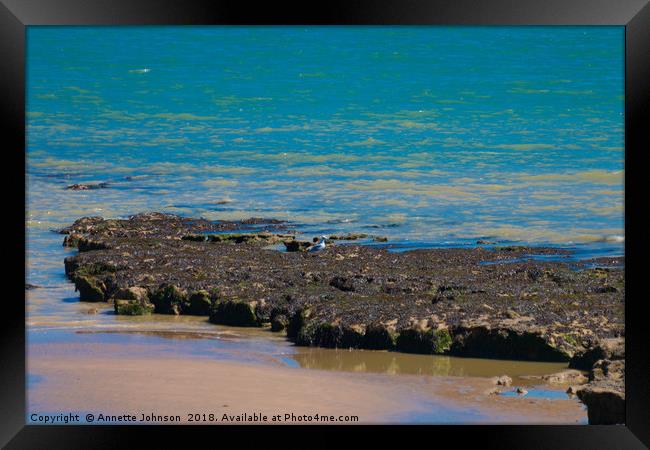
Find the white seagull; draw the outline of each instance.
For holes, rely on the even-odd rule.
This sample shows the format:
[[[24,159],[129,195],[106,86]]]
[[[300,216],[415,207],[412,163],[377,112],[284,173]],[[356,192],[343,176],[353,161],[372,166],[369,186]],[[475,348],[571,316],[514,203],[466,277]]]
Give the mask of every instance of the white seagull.
[[[309,252],[316,252],[324,250],[326,246],[325,242],[327,238],[326,236],[320,236],[320,240],[319,242],[308,249]]]

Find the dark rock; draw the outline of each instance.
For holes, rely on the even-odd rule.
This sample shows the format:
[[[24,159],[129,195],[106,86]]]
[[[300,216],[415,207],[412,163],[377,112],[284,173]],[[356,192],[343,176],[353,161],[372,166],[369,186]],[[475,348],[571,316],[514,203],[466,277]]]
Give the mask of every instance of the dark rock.
[[[310,308],[298,308],[294,313],[290,315],[288,324],[286,328],[287,330],[287,337],[294,340],[297,339],[299,333],[305,326],[311,314]]]
[[[304,241],[291,240],[289,241],[285,241],[283,242],[285,246],[287,252],[292,252],[305,251],[310,247],[311,243]]]
[[[74,277],[75,286],[75,290],[79,292],[80,296],[80,301],[97,302],[105,301],[105,295],[104,293],[106,289],[103,282],[95,277],[87,275],[78,275]]]
[[[616,287],[608,285],[603,285],[605,286],[600,286],[595,289],[595,292],[600,293],[613,293],[618,292],[618,289]]]
[[[189,307],[186,312],[187,314],[205,316],[209,316],[211,311],[212,303],[209,292],[205,290],[200,290],[190,295],[189,300]]]
[[[623,338],[612,338],[610,339],[604,339],[596,343],[591,347],[575,354],[571,359],[569,363],[569,368],[584,370],[590,370],[598,360],[608,359],[610,360],[625,359],[625,346]]]
[[[271,315],[271,331],[278,332],[284,330],[288,325],[289,321],[286,315],[282,314]]]
[[[260,325],[255,314],[255,310],[257,303],[256,301],[249,302],[236,299],[218,300],[213,306],[209,318],[210,323],[234,326],[253,327]]]
[[[484,326],[477,326],[469,328],[460,327],[454,330],[454,336],[450,353],[457,356],[482,357],[501,359],[508,359],[542,361],[568,361],[571,356],[560,348],[555,347],[538,332],[523,331],[512,329],[494,329]]]
[[[329,285],[343,291],[354,291],[355,289],[354,283],[351,278],[347,277],[336,276],[331,279]]]
[[[109,183],[103,182],[99,183],[91,184],[93,183],[87,183],[75,184],[67,186],[65,189],[70,190],[89,190],[104,189],[109,187]]]
[[[81,235],[77,234],[69,234],[64,238],[63,245],[65,247],[73,247],[73,248],[78,246],[79,239],[81,238]]]
[[[625,420],[625,359],[614,360],[604,359],[595,362],[589,375],[589,383],[576,391],[576,395],[587,407],[589,424],[601,425],[614,424],[623,424]],[[601,343],[601,348],[611,356],[620,356],[619,342],[610,342]]]
[[[394,329],[384,324],[376,323],[368,326],[365,332],[363,344],[363,348],[378,350],[394,350],[396,345],[397,334]]]
[[[440,354],[444,353],[449,350],[452,340],[449,331],[446,329],[435,330],[431,329],[426,330],[414,328],[409,328],[401,330],[396,340],[396,346],[397,350],[407,353]]]
[[[341,235],[330,235],[327,239],[327,241],[344,240],[354,240],[363,239],[368,237],[368,235],[363,233],[347,233],[349,234]]]
[[[625,424],[625,393],[616,389],[593,387],[588,386],[577,391],[577,396],[587,406],[588,418],[589,425],[600,425]]]
[[[189,305],[188,304],[187,294],[176,286],[173,285],[163,284],[151,295],[151,302],[155,307],[155,312],[162,314],[170,314],[177,315],[181,313],[181,311],[187,309]]]

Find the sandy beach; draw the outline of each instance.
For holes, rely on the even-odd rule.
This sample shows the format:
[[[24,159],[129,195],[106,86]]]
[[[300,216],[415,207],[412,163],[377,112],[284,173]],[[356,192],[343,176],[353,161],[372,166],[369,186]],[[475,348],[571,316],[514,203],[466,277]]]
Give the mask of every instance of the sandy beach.
[[[37,380],[29,390],[29,411],[34,414],[57,414],[71,411],[82,412],[81,423],[85,423],[84,414],[120,415],[129,414],[139,418],[144,415],[181,416],[181,422],[188,423],[190,414],[199,414],[199,423],[224,423],[223,414],[231,416],[236,423],[254,423],[240,418],[245,414],[271,417],[280,415],[284,424],[286,413],[295,415],[288,423],[323,423],[297,417],[318,415],[333,416],[337,421],[360,423],[387,423],[408,421],[409,417],[419,416],[418,422],[475,423],[584,423],[586,413],[582,405],[570,399],[526,398],[489,394],[495,387],[490,378],[375,374],[293,368],[269,364],[172,356],[146,356],[147,348],[135,346],[66,344],[44,344],[34,346],[30,352],[29,371]],[[214,414],[215,421],[203,420],[204,415]]]

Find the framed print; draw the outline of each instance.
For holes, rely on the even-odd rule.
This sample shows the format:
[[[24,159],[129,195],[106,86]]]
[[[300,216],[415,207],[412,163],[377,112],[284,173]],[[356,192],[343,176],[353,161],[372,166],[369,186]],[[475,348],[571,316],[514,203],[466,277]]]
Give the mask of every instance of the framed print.
[[[4,2],[2,8],[3,105],[11,216],[17,227],[8,242],[24,261],[24,303],[14,282],[5,302],[3,333],[3,444],[10,448],[121,446],[154,433],[166,446],[186,432],[214,440],[224,433],[304,433],[306,440],[346,430],[386,433],[441,433],[461,441],[471,436],[494,448],[641,448],[648,443],[647,335],[644,324],[636,215],[642,210],[641,157],[647,146],[649,8],[646,2],[481,2],[333,2],[308,12],[298,4],[255,6],[230,2]]]

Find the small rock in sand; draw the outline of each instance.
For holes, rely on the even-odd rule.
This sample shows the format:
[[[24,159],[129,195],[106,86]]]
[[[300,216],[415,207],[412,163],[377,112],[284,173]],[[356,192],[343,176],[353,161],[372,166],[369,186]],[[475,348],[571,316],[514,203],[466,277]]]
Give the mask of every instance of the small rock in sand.
[[[512,379],[506,375],[501,376],[492,378],[493,382],[493,383],[499,386],[510,386],[512,382]]]

